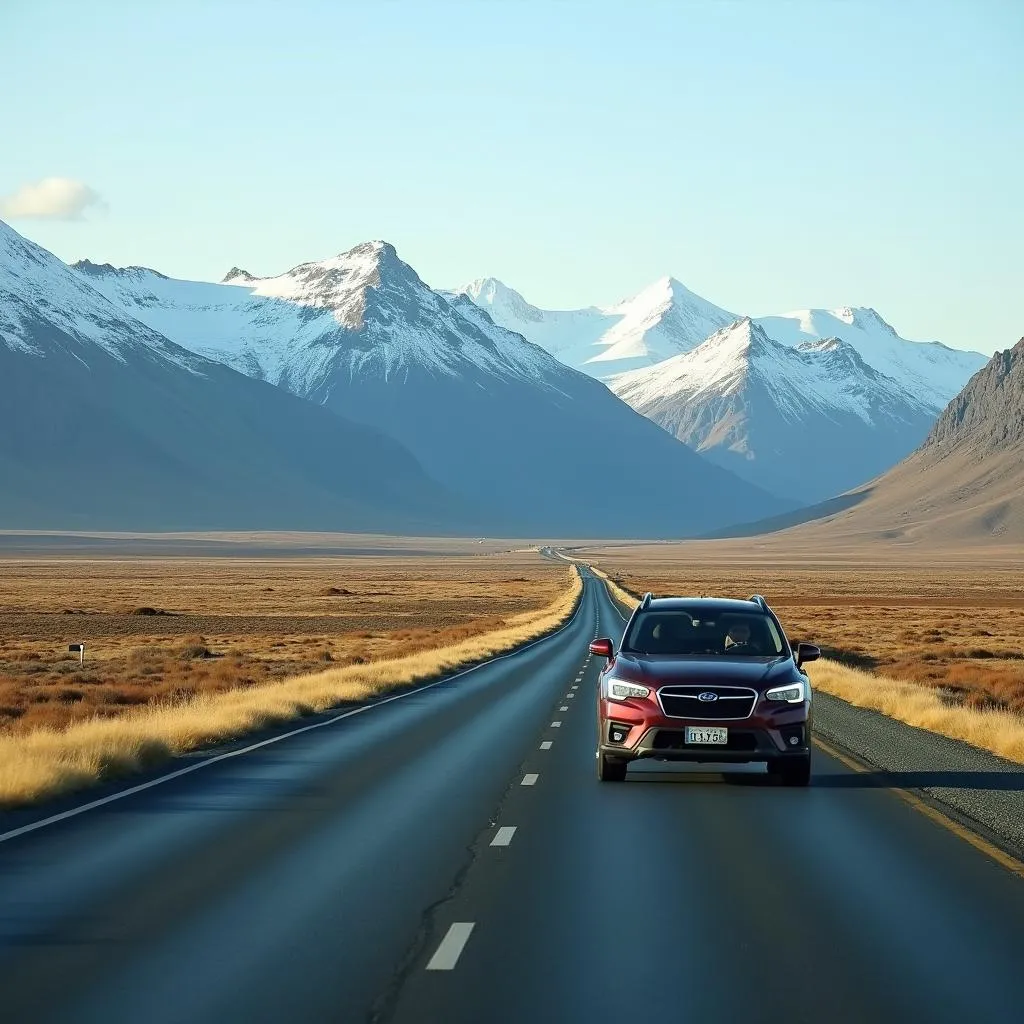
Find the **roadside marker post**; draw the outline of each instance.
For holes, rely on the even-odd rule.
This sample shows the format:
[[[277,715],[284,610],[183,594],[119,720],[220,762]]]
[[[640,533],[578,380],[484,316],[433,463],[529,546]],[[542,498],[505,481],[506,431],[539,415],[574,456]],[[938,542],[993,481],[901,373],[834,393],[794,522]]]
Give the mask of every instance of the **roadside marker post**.
[[[82,643],[69,645],[69,653],[80,653],[80,665],[84,665],[84,657],[86,646],[84,642]]]

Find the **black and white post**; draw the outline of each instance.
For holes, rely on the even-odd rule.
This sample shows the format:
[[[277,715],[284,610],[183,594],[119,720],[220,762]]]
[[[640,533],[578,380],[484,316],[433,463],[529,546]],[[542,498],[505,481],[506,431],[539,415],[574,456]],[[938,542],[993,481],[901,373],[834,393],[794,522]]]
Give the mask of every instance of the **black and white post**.
[[[84,665],[84,657],[86,646],[84,642],[82,643],[69,645],[69,652],[74,653],[80,653],[80,665]]]

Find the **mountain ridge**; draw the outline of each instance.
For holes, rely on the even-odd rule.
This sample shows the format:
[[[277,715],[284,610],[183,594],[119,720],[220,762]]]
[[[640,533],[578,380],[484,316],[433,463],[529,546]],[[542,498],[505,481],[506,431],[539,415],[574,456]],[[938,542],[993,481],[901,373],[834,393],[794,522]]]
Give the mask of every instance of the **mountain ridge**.
[[[280,275],[219,285],[107,273],[94,278],[98,288],[132,314],[197,351],[394,436],[414,454],[431,476],[468,501],[486,497],[529,533],[605,535],[687,535],[714,521],[737,521],[752,507],[781,508],[795,504],[772,496],[700,458],[615,398],[603,385],[561,363],[541,347],[495,324],[488,313],[461,295],[446,295],[430,289],[387,242],[365,243],[328,260],[302,264]],[[608,467],[625,459],[641,470],[633,487],[642,501],[623,493],[594,502],[588,495]]]
[[[476,512],[430,480],[408,451],[381,432],[334,415],[186,349],[127,314],[88,284],[90,280],[0,221],[0,375],[5,395],[0,411],[0,523],[9,528],[183,529],[266,528],[438,530],[457,523],[468,529],[480,522]],[[158,280],[152,273],[132,270],[132,280]]]
[[[926,405],[907,395],[896,382],[869,367],[852,345],[835,338],[791,348],[772,340],[756,322],[742,317],[692,350],[651,367],[611,378],[609,385],[619,397],[685,443],[752,482],[810,503],[841,492],[878,474],[911,451],[925,437],[934,417]]]

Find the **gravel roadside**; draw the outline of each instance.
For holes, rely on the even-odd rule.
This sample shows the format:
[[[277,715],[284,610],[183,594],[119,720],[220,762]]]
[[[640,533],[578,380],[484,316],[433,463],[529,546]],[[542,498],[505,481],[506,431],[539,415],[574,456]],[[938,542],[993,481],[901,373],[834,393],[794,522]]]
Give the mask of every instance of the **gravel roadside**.
[[[822,739],[877,770],[871,773],[878,785],[909,790],[925,798],[953,818],[980,833],[1019,858],[1024,858],[1024,767],[959,741],[908,725],[869,709],[858,708],[821,691],[814,691],[814,730]]]

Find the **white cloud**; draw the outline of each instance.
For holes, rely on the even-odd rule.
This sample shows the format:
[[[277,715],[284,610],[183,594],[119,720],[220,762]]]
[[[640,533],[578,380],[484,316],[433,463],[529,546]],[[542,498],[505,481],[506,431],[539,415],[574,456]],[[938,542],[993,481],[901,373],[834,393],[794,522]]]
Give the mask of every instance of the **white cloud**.
[[[11,218],[51,219],[58,220],[79,220],[90,206],[103,206],[100,196],[91,188],[82,182],[62,177],[47,177],[34,182],[25,183],[12,194],[0,197],[0,215]]]

